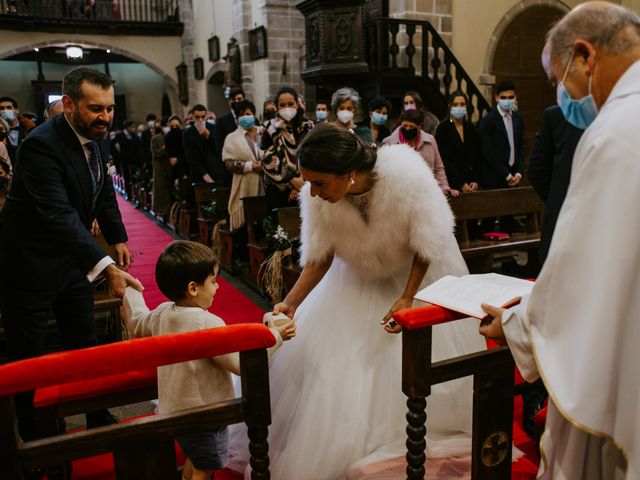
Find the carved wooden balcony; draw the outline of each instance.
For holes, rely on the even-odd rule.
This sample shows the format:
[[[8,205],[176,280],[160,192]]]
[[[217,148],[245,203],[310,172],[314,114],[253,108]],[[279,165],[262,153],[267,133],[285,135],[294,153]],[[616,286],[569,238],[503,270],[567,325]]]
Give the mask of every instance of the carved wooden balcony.
[[[179,19],[177,0],[0,0],[0,29],[8,30],[95,34],[152,35],[178,36],[182,34],[183,26]]]

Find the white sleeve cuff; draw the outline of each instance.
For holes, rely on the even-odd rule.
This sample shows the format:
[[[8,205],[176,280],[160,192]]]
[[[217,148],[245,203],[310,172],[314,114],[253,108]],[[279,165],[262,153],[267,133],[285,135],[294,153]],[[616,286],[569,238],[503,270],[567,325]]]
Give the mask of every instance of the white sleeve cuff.
[[[93,282],[98,276],[107,266],[111,264],[115,264],[115,261],[111,257],[107,255],[100,260],[87,274],[86,277],[89,282]]]
[[[502,316],[502,324],[505,336],[509,347],[522,376],[528,382],[532,382],[539,378],[539,374],[533,353],[532,346],[530,341],[528,325],[526,321],[526,310],[528,298],[523,298],[521,304],[513,307],[505,311]]]

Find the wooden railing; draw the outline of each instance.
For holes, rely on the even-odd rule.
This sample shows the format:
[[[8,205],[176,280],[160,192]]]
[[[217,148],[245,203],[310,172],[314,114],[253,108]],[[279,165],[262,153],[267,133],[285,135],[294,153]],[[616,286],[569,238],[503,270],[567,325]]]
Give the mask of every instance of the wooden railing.
[[[177,0],[0,0],[0,17],[10,17],[15,20],[30,19],[45,19],[53,21],[64,21],[76,23],[97,22],[174,23],[179,23]]]
[[[372,73],[394,72],[411,74],[420,76],[432,86],[431,90],[437,92],[439,98],[430,100],[439,117],[445,114],[449,95],[458,89],[468,94],[470,116],[474,121],[480,119],[485,112],[491,110],[490,105],[457,59],[444,40],[429,22],[413,20],[383,18],[370,22],[365,25],[367,59]]]

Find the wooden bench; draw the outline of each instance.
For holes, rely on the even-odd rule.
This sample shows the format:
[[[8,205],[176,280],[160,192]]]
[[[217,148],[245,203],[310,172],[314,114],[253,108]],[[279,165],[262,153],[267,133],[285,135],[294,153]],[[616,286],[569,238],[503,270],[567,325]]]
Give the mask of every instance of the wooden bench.
[[[243,324],[187,333],[139,339],[86,349],[47,355],[0,366],[0,459],[2,463],[3,477],[9,480],[23,479],[30,469],[61,465],[72,460],[110,452],[114,454],[116,479],[145,478],[172,480],[176,479],[176,464],[173,438],[182,434],[208,431],[243,421],[247,423],[254,479],[269,479],[267,438],[270,415],[269,384],[266,348],[275,344],[275,338],[265,326],[258,324]],[[64,434],[20,444],[16,428],[16,421],[12,395],[25,391],[52,388],[64,389],[71,384],[76,388],[84,382],[93,382],[97,387],[105,379],[130,374],[132,366],[146,371],[164,365],[240,351],[242,382],[242,397],[166,415],[147,417],[68,435]],[[86,410],[101,404],[85,399]]]
[[[261,265],[264,261],[266,257],[266,251],[265,246],[261,242],[264,238],[264,232],[262,226],[262,222],[269,214],[265,198],[264,196],[243,197],[243,209],[247,231],[247,244],[249,263],[249,274],[246,280],[251,287],[258,291],[258,274]]]
[[[287,233],[289,239],[300,238],[301,219],[299,207],[285,207],[274,210],[278,225],[282,226]],[[284,294],[288,293],[299,278],[301,271],[300,266],[294,261],[287,261],[282,269]]]
[[[211,237],[215,226],[221,222],[227,223],[228,215],[228,204],[230,192],[229,188],[217,187],[213,183],[194,184],[196,209],[199,237],[199,241],[207,246],[212,247],[214,239]],[[204,205],[211,202],[215,202],[215,210],[213,218],[203,210]]]
[[[483,273],[491,271],[495,254],[502,252],[515,251],[527,251],[532,269],[537,261],[537,251],[540,240],[540,221],[544,205],[532,187],[518,187],[509,189],[487,190],[464,194],[450,199],[450,203],[458,226],[456,234],[460,249],[472,273]],[[499,240],[471,239],[469,235],[469,222],[500,216],[526,216],[526,233],[512,233],[509,239]]]
[[[427,399],[433,385],[472,375],[474,387],[473,396],[472,465],[472,480],[511,480],[513,422],[514,371],[515,366],[510,350],[505,347],[491,349],[433,363],[431,357],[433,326],[451,321],[459,320],[463,316],[436,306],[426,306],[399,311],[393,317],[403,327],[402,338],[402,389],[407,398],[407,480],[425,479],[425,452],[428,423],[426,412]]]

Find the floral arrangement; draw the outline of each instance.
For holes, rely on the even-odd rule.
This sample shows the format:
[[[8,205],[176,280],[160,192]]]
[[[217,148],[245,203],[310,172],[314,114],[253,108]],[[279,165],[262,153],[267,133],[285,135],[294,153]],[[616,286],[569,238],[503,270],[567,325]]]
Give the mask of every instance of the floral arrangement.
[[[262,263],[258,276],[260,284],[264,294],[274,303],[280,302],[284,293],[283,274],[282,270],[283,265],[290,266],[297,262],[299,258],[299,251],[300,243],[299,238],[289,238],[288,234],[282,226],[274,224],[269,217],[263,220],[262,225],[266,235],[264,240],[268,251],[266,260]]]

